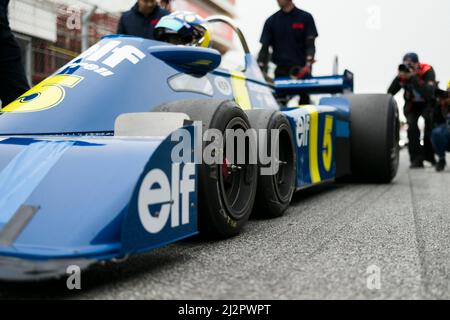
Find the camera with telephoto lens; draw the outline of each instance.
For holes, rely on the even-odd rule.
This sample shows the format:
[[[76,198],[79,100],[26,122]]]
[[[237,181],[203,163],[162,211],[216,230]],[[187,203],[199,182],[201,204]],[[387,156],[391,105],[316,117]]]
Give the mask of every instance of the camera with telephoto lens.
[[[402,72],[407,73],[411,73],[413,71],[411,66],[404,64],[400,64],[399,67],[399,71]]]

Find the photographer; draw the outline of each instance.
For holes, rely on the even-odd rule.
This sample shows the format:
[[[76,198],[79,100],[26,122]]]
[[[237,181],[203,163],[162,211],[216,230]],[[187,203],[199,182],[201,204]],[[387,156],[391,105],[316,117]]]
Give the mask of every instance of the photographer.
[[[393,81],[387,92],[394,96],[402,89],[404,90],[404,97],[405,101],[404,112],[408,125],[408,129],[409,151],[411,163],[411,168],[424,168],[423,162],[427,161],[434,165],[436,164],[431,138],[432,124],[432,115],[435,102],[434,94],[436,86],[435,73],[432,67],[427,64],[420,63],[417,53],[407,53],[403,59],[403,64],[399,66],[398,75]],[[420,141],[420,130],[418,126],[418,121],[421,116],[425,119],[425,123],[424,146],[422,147]]]
[[[450,151],[450,80],[446,91],[438,89],[436,91],[437,104],[434,118],[434,122],[436,126],[432,133],[432,141],[439,159],[439,160],[436,166],[436,171],[440,172],[444,170],[446,166],[446,159],[445,155],[446,151]]]

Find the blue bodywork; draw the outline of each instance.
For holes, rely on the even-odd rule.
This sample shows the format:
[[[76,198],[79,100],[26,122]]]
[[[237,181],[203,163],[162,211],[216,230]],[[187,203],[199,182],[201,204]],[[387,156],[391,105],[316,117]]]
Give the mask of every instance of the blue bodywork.
[[[292,94],[308,93],[311,94],[332,94],[349,93],[353,92],[354,86],[354,74],[346,69],[343,75],[325,76],[304,79],[278,78],[275,83],[276,93],[278,96],[282,96]]]
[[[234,100],[244,109],[266,109],[281,110],[290,121],[297,150],[297,189],[333,179],[346,172],[344,162],[348,162],[348,152],[339,148],[340,143],[348,144],[350,134],[348,101],[338,97],[324,98],[318,106],[303,106],[296,108],[280,108],[275,97],[285,93],[286,83],[274,86],[266,82],[254,58],[249,53],[245,57],[246,71],[231,71],[220,67],[220,57],[217,50],[174,46],[159,42],[124,36],[108,36],[11,104],[0,111],[0,256],[4,264],[0,269],[0,278],[15,279],[40,278],[65,273],[65,268],[71,261],[83,265],[146,251],[197,234],[197,168],[191,163],[172,163],[170,156],[174,145],[170,136],[146,138],[124,138],[114,136],[114,125],[118,116],[125,113],[150,112],[163,103],[182,100],[203,99]],[[145,227],[143,214],[162,223],[159,228],[152,230]],[[304,90],[310,83],[290,83],[288,93],[294,94]],[[347,90],[347,83],[333,87],[332,93]],[[146,194],[142,187],[153,188],[152,194]],[[194,130],[194,126],[188,125],[183,129]]]
[[[25,259],[31,262],[63,261],[77,261],[69,264],[79,264],[79,260],[99,261],[122,257],[152,249],[197,233],[197,192],[195,188],[189,195],[189,206],[187,223],[174,226],[167,224],[160,232],[153,234],[144,229],[138,214],[139,191],[146,176],[156,168],[165,174],[170,184],[169,193],[171,200],[182,195],[171,192],[180,179],[172,180],[174,167],[182,173],[187,163],[173,164],[170,157],[174,142],[169,138],[134,139],[110,137],[86,137],[57,138],[41,137],[13,137],[0,141],[1,158],[0,189],[2,193],[0,200],[0,254],[4,257]],[[17,228],[17,221],[27,218],[21,215],[21,207],[32,206],[37,210],[25,225]],[[29,270],[27,264],[23,270],[19,268],[12,278],[23,279]],[[149,213],[156,214],[165,203],[156,203],[149,207]],[[196,187],[196,170],[193,164],[192,184]],[[31,263],[29,269],[42,269]],[[58,274],[66,272],[58,268],[53,271]],[[40,273],[34,272],[33,278],[39,277]],[[47,277],[46,270],[41,277]]]

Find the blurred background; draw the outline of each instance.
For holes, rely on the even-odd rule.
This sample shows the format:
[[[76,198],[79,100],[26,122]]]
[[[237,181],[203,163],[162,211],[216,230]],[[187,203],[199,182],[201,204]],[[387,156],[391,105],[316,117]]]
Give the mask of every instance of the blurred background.
[[[9,15],[11,27],[20,43],[24,60],[26,72],[30,83],[35,84],[41,81],[56,70],[71,60],[87,47],[95,43],[104,35],[115,33],[117,29],[117,24],[122,12],[130,9],[136,1],[132,0],[10,0]],[[172,3],[173,10],[186,10],[196,12],[202,16],[207,16],[215,14],[223,14],[235,18],[236,16],[235,0],[177,0]],[[217,30],[214,45],[224,53],[233,47],[233,35],[230,30]]]
[[[395,74],[404,52],[415,51],[421,56],[421,60],[434,66],[443,88],[450,79],[450,1],[446,0],[425,1],[421,0],[300,0],[295,2],[297,6],[313,14],[320,34],[317,43],[317,62],[314,68],[315,75],[330,74],[338,68],[339,73],[348,68],[356,74],[356,92],[385,92]],[[35,84],[78,55],[85,46],[90,46],[106,34],[115,33],[120,14],[134,4],[136,0],[10,0],[10,20],[12,28],[21,44],[27,75],[31,83]],[[253,53],[257,55],[260,46],[259,39],[264,21],[279,8],[275,0],[174,0],[172,6],[173,10],[187,10],[196,12],[202,16],[221,14],[234,18],[242,28]],[[226,28],[215,28],[215,47],[232,57],[239,46],[231,31]]]

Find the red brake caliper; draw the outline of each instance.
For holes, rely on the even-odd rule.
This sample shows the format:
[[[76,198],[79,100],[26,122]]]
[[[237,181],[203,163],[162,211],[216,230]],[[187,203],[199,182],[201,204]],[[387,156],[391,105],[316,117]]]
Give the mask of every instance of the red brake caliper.
[[[225,157],[222,167],[222,173],[225,180],[227,180],[229,176],[229,163],[227,159]]]

